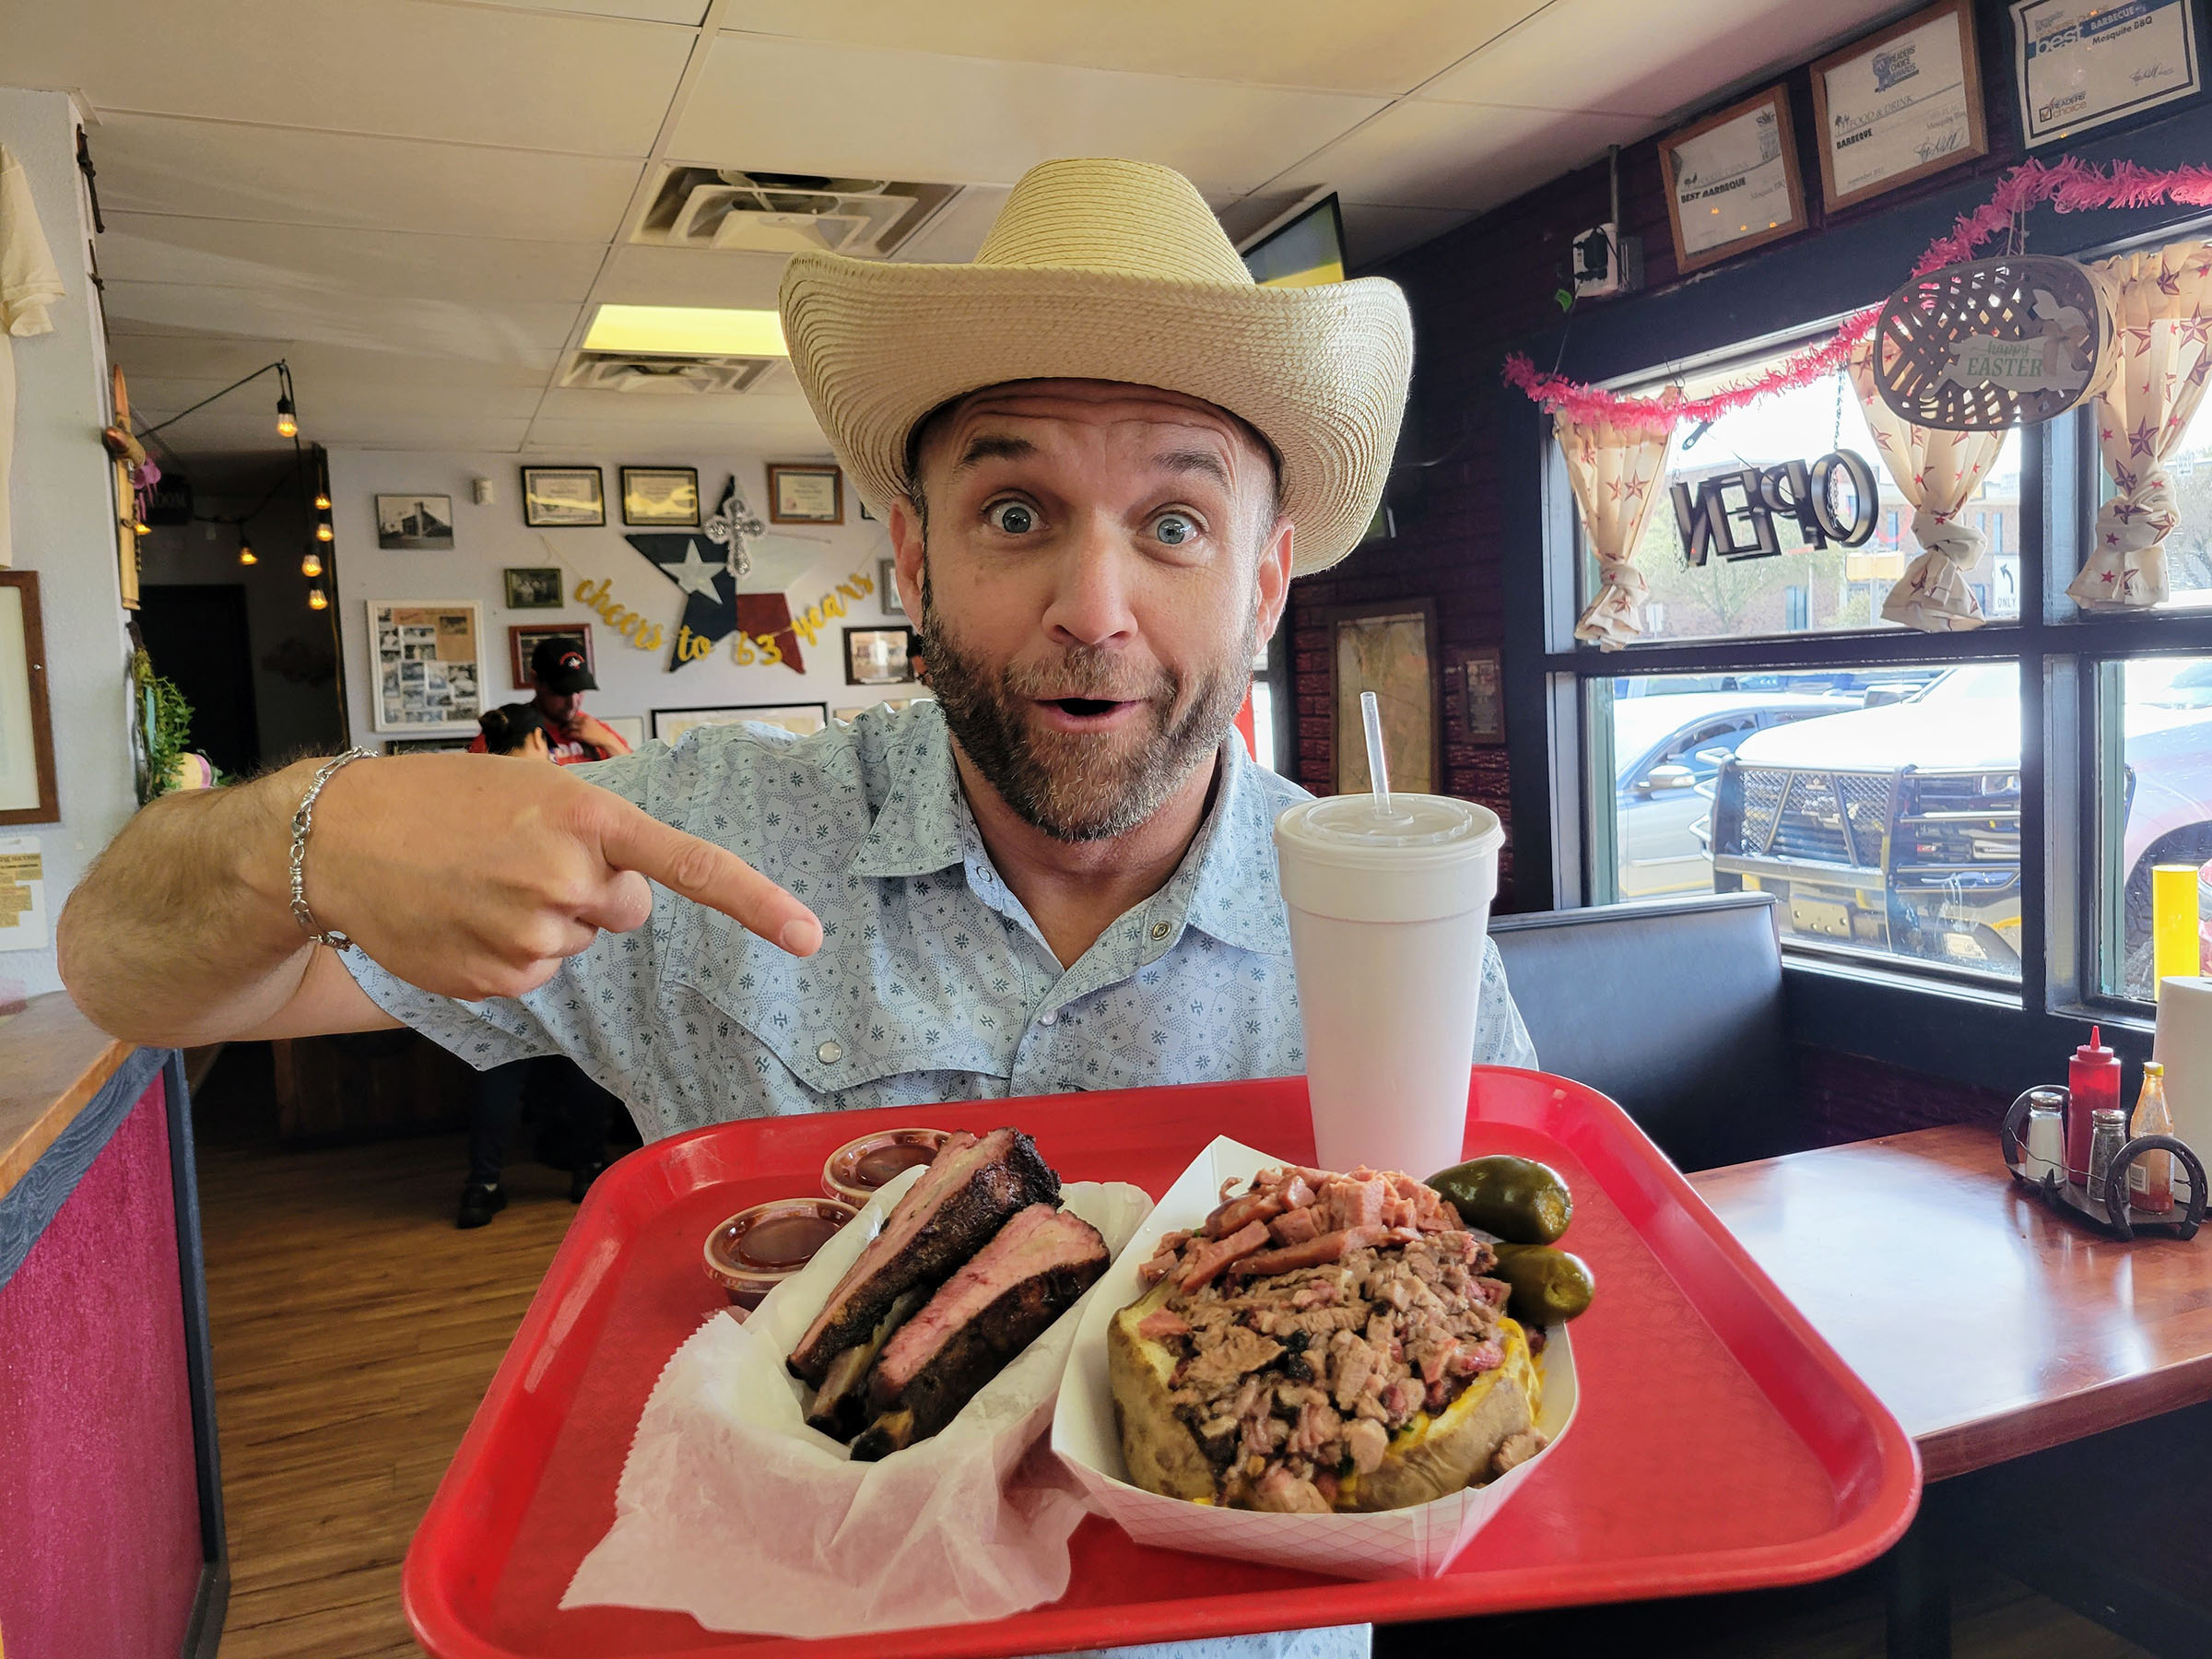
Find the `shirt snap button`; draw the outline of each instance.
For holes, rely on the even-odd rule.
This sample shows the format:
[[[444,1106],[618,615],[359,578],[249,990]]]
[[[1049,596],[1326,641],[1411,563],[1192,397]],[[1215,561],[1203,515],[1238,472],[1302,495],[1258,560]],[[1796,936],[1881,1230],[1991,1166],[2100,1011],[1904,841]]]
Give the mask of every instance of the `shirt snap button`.
[[[1171,931],[1171,924],[1164,921],[1154,923],[1151,927],[1149,935],[1152,940],[1158,941],[1165,938]]]
[[[1058,1014],[1056,1010],[1045,1012],[1038,1017],[1037,1024],[1047,1027],[1053,1026],[1057,1023]]]
[[[826,1065],[834,1064],[841,1059],[842,1052],[841,1045],[833,1040],[822,1041],[817,1051],[818,1060]]]

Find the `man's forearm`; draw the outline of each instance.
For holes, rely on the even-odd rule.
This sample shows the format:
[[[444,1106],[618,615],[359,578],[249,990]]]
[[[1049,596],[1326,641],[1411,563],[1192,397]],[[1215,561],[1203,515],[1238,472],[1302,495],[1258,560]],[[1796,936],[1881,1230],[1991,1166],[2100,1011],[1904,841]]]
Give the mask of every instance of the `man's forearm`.
[[[288,911],[288,819],[319,761],[309,759],[245,784],[167,796],[145,808],[127,826],[75,889],[59,922],[57,944],[62,976],[74,1000],[97,1025],[116,1035],[151,1044],[180,1046],[221,1040],[261,1025],[286,1005],[298,988],[312,951]]]

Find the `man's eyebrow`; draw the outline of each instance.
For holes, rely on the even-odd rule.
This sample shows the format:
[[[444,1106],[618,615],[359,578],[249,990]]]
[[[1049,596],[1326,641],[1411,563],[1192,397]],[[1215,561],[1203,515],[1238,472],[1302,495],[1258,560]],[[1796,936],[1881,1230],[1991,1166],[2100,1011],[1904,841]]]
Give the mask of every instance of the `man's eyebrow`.
[[[1176,474],[1199,474],[1215,480],[1225,489],[1233,488],[1228,469],[1218,455],[1212,451],[1201,449],[1184,449],[1165,452],[1153,457],[1151,463],[1152,470]]]
[[[1035,446],[1028,440],[1006,434],[981,433],[970,439],[953,470],[956,474],[969,469],[986,460],[994,459],[1019,460],[1030,458],[1036,453]]]

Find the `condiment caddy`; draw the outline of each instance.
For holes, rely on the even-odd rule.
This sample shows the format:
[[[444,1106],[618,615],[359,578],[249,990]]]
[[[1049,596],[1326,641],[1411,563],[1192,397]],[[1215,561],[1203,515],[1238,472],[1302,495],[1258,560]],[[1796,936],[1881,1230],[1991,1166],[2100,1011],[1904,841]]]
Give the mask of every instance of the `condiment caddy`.
[[[2159,1134],[2127,1136],[2125,1115],[2114,1105],[2099,1111],[2107,1091],[2085,1092],[2079,1097],[2069,1088],[2054,1087],[2025,1090],[2009,1108],[1999,1129],[2004,1159],[2012,1174],[2055,1206],[2078,1212],[2126,1241],[2145,1229],[2170,1230],[2183,1241],[2194,1237],[2206,1211],[2206,1176],[2197,1154],[2175,1135]],[[2161,1212],[2130,1202],[2130,1171],[2157,1154],[2171,1155],[2171,1206]],[[2023,1141],[2022,1129],[2054,1105],[2062,1115],[2055,1147],[2033,1132]],[[2104,1124],[2088,1123],[2088,1134],[2077,1135],[2077,1099],[2080,1120],[2103,1119]],[[2101,1126],[2108,1134],[2100,1146],[2095,1132]]]

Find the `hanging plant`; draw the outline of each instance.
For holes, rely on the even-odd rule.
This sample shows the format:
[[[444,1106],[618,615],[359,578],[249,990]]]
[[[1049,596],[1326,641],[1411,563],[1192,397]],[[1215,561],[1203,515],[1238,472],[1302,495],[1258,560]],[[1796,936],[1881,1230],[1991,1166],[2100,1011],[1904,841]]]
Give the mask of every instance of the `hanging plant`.
[[[135,743],[140,761],[136,790],[142,806],[175,788],[180,759],[187,753],[193,711],[175,683],[155,673],[149,655],[142,649],[134,654],[130,668]]]

